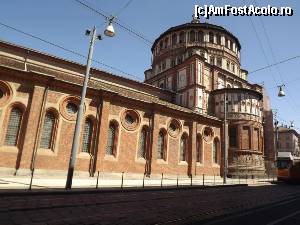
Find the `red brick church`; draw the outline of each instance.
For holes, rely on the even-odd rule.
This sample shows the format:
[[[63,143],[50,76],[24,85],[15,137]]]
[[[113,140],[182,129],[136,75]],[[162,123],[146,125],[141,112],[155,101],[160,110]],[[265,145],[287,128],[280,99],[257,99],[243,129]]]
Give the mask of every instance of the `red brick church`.
[[[247,71],[240,67],[240,42],[232,33],[220,26],[200,22],[195,19],[191,22],[170,28],[156,39],[151,49],[153,56],[152,67],[145,72],[145,82],[140,82],[96,69],[92,69],[84,110],[84,119],[76,164],[76,171],[93,174],[97,171],[110,173],[121,172],[136,174],[147,174],[214,175],[222,175],[224,146],[223,127],[224,109],[227,113],[228,125],[228,171],[230,176],[249,173],[257,175],[264,173],[264,142],[262,86],[255,84],[250,84],[247,80]],[[69,160],[85,66],[30,49],[5,42],[0,42],[0,171],[13,174],[28,174],[34,165],[36,173],[47,174],[66,173]],[[225,92],[227,97],[226,108],[224,104]]]

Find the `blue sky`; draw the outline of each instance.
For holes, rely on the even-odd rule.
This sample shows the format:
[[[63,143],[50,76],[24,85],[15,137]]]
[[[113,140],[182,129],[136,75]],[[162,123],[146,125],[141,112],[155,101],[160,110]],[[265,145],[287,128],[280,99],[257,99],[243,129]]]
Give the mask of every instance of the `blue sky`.
[[[298,11],[300,7],[300,2],[293,0],[263,0],[205,0],[198,1],[186,0],[132,0],[130,5],[126,9],[121,10],[129,0],[81,0],[97,9],[113,15],[117,13],[117,17],[120,23],[128,25],[148,39],[153,41],[163,32],[170,27],[189,22],[194,10],[194,5],[212,4],[218,6],[229,4],[233,6],[242,6],[246,4],[257,4],[261,6],[289,6],[293,8],[295,14],[291,17],[251,17],[255,30],[251,23],[250,17],[211,17],[207,22],[223,26],[239,38],[242,46],[241,56],[242,62],[242,67],[250,72],[278,61],[295,56],[300,55],[300,46],[299,41],[300,31],[299,27],[300,17]],[[83,34],[86,29],[96,25],[99,33],[102,33],[105,27],[105,22],[104,18],[83,7],[73,0],[28,0],[24,1],[14,0],[1,1],[0,16],[0,22],[22,30],[80,53],[86,55],[88,50],[88,38]],[[300,127],[300,104],[298,100],[299,95],[297,90],[300,83],[300,58],[283,64],[249,75],[249,81],[264,84],[271,99],[272,108],[278,109],[279,118],[281,122],[287,123],[291,120],[295,121],[296,127]],[[105,38],[95,44],[94,59],[105,63],[135,76],[142,80],[144,70],[150,68],[151,58],[151,53],[149,44],[135,37],[117,25],[115,27],[116,34],[115,38]],[[84,64],[86,60],[67,52],[0,26],[0,39],[52,54]],[[277,84],[286,84],[286,98],[277,98]],[[119,72],[94,63],[93,66],[119,74]]]

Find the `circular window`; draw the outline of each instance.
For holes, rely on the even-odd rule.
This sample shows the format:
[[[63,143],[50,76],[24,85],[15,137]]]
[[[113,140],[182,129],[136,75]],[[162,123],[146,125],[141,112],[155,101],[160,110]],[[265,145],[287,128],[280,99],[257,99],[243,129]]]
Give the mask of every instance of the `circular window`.
[[[78,107],[80,103],[80,98],[75,96],[65,96],[60,102],[60,112],[63,117],[67,120],[71,121],[75,121],[76,120],[79,107]],[[85,104],[83,110],[84,112],[85,110]]]
[[[128,113],[125,117],[125,120],[128,125],[132,125],[134,122],[134,118],[129,114]]]
[[[9,102],[12,97],[12,94],[13,92],[9,84],[3,81],[0,81],[0,107],[4,106],[5,105]]]
[[[168,127],[168,131],[169,135],[175,138],[180,134],[181,129],[181,125],[180,121],[176,120],[177,119],[172,119],[169,123]]]
[[[136,129],[140,123],[140,117],[138,113],[134,110],[125,110],[122,114],[121,119],[121,123],[126,130],[132,131]]]
[[[78,110],[78,109],[77,105],[71,102],[69,102],[66,107],[68,113],[71,114],[76,114]]]
[[[211,142],[214,136],[214,132],[213,132],[212,128],[208,127],[205,127],[203,133],[203,139],[207,142]]]
[[[170,131],[175,132],[176,131],[176,127],[175,124],[171,123],[170,126]]]

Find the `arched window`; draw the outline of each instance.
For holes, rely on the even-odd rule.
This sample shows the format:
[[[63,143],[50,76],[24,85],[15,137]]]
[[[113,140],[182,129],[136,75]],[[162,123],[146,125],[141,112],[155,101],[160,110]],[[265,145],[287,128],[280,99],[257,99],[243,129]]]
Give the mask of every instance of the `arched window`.
[[[210,43],[214,43],[214,36],[213,32],[209,32],[209,41]]]
[[[213,144],[212,155],[213,159],[213,163],[218,164],[219,164],[219,162],[218,155],[219,143],[218,139],[214,139]]]
[[[215,65],[215,57],[214,56],[210,56],[210,63],[211,65]]]
[[[92,140],[93,128],[93,123],[91,119],[89,118],[88,117],[85,121],[83,133],[82,151],[83,152],[91,153]]]
[[[159,45],[159,49],[162,50],[163,48],[163,41],[160,41]]]
[[[216,38],[217,44],[221,45],[221,38],[220,34],[216,34]]]
[[[23,113],[22,112],[20,109],[15,107],[11,110],[9,120],[5,138],[5,145],[14,146],[16,146],[17,145],[20,131],[22,116]]]
[[[198,42],[204,42],[204,35],[203,31],[199,31],[198,34]]]
[[[203,162],[203,157],[202,144],[202,140],[201,135],[197,135],[196,144],[196,162],[204,163]]]
[[[166,159],[165,155],[166,157],[166,138],[165,131],[164,133],[161,129],[158,135],[158,139],[157,154],[157,159],[163,159],[165,160]]]
[[[229,48],[228,47],[228,40],[225,36],[225,47]]]
[[[40,146],[38,147],[45,149],[52,149],[53,145],[54,133],[55,126],[55,122],[56,118],[53,112],[48,111],[45,115],[42,131],[40,143]]]
[[[166,49],[168,46],[169,38],[167,37],[164,41],[165,44],[164,45]]]
[[[184,134],[181,138],[180,143],[180,161],[188,161],[186,160],[187,152],[187,138]]]
[[[190,32],[189,41],[191,42],[195,42],[195,31],[193,30],[191,31]]]
[[[173,34],[172,37],[172,45],[176,45],[177,43],[177,34]]]
[[[182,31],[179,35],[179,43],[185,43],[185,33],[183,32]]]
[[[147,147],[148,143],[148,133],[145,127],[141,130],[141,131],[139,139],[138,153],[137,156],[139,158],[146,158]]]
[[[111,155],[116,156],[117,150],[116,152],[117,145],[118,131],[118,127],[116,123],[115,122],[111,122],[109,126],[108,133],[106,149],[106,155]]]

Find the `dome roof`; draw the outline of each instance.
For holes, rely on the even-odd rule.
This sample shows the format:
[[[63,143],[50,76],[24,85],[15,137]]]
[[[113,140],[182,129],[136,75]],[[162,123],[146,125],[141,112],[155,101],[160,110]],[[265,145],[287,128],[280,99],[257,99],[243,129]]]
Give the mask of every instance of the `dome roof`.
[[[241,46],[239,41],[237,37],[236,37],[230,32],[224,28],[220,26],[212,24],[206,23],[196,23],[190,22],[192,23],[187,23],[176,26],[170,28],[159,36],[154,42],[151,48],[151,50],[152,52],[155,46],[162,37],[166,35],[175,31],[179,31],[185,29],[192,29],[199,28],[210,29],[225,33],[226,34],[230,36],[235,40],[237,44],[239,49],[241,49]]]

